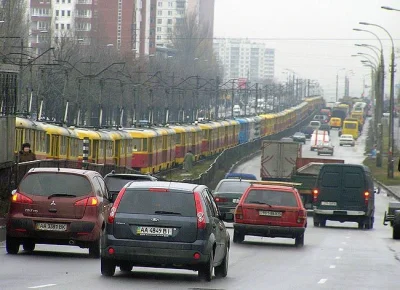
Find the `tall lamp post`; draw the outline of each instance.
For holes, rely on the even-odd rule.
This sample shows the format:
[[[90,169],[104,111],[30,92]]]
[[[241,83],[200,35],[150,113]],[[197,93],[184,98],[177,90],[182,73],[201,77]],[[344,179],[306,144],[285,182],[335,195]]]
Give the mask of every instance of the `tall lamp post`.
[[[336,102],[338,102],[338,97],[339,81],[339,72],[345,70],[345,68],[342,68],[338,70],[336,74]]]
[[[391,59],[391,67],[390,90],[390,108],[389,131],[389,142],[388,163],[388,167],[387,174],[388,178],[394,178],[394,167],[393,152],[395,147],[394,136],[394,84],[395,62],[394,43],[393,39],[390,33],[383,27],[379,25],[366,22],[360,22],[361,25],[366,25],[378,27],[386,32],[390,39],[392,44]]]

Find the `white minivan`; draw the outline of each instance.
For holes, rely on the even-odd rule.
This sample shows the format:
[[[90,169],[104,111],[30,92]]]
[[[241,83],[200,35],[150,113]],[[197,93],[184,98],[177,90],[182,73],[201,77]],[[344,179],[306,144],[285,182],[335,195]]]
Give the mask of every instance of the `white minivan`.
[[[330,137],[328,132],[326,131],[319,130],[315,130],[312,135],[311,138],[310,145],[311,143],[311,151],[313,151],[318,148],[319,145],[325,144],[330,142]]]
[[[241,112],[240,106],[238,105],[234,105],[233,110],[234,117],[235,116],[239,116]]]

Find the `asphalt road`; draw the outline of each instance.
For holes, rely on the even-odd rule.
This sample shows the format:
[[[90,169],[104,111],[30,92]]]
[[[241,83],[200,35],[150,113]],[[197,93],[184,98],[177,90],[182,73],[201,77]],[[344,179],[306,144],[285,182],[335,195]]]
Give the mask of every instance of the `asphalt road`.
[[[328,289],[399,289],[398,274],[400,270],[400,241],[391,240],[391,228],[382,226],[383,215],[390,198],[382,191],[377,197],[376,202],[375,226],[373,230],[358,230],[356,223],[340,223],[328,221],[326,228],[314,228],[310,217],[303,248],[295,248],[293,240],[247,237],[244,243],[239,245],[231,243],[230,266],[228,277],[224,279],[215,279],[210,283],[198,281],[196,273],[191,271],[137,268],[128,274],[117,273],[113,278],[105,278],[100,275],[100,261],[89,258],[87,251],[73,247],[40,245],[32,255],[22,252],[16,256],[6,255],[4,246],[0,248],[0,289],[116,289],[185,289],[189,290],[214,289]],[[360,137],[355,148],[335,146],[335,154],[333,158],[343,158],[348,162],[359,162],[363,159],[364,145],[364,137]],[[239,167],[238,171],[253,173],[259,175],[260,157],[258,156]],[[304,145],[304,156],[316,156],[316,152],[310,152],[309,145]],[[337,132],[332,131],[332,139],[334,144],[338,142]]]

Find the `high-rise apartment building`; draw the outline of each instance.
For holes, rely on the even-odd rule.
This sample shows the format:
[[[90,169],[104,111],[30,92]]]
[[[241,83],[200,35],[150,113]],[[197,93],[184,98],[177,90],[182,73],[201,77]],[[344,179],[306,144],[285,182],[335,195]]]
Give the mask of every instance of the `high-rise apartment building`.
[[[274,49],[266,48],[266,45],[262,43],[254,43],[244,39],[219,39],[214,41],[214,51],[216,52],[218,60],[224,67],[224,78],[225,80],[240,78],[247,78],[253,81],[268,79],[274,79],[275,53]]]

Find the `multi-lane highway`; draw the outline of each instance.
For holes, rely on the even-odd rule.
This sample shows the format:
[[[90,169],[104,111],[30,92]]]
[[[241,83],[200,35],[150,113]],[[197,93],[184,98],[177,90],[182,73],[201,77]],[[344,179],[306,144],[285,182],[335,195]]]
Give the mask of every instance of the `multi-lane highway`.
[[[88,257],[87,250],[71,247],[40,245],[32,255],[22,252],[16,256],[7,255],[3,245],[0,249],[0,289],[153,289],[299,289],[352,289],[356,290],[371,289],[399,289],[400,257],[400,242],[391,239],[391,228],[382,226],[383,215],[390,198],[383,192],[377,196],[376,203],[375,225],[373,230],[358,230],[356,224],[348,223],[343,224],[327,221],[327,228],[314,228],[310,216],[305,237],[305,246],[301,248],[294,247],[294,240],[247,237],[243,244],[232,244],[230,258],[230,267],[228,277],[224,279],[214,279],[211,283],[198,281],[196,272],[175,270],[135,268],[128,275],[118,271],[113,278],[103,278],[100,273],[100,261]],[[357,142],[356,147],[339,147],[337,132],[332,130],[331,137],[336,150],[333,158],[343,158],[348,163],[360,163],[363,159],[365,137],[365,133]],[[238,167],[237,171],[259,174],[260,166],[260,155]],[[308,157],[317,156],[316,152],[311,152],[308,144],[303,147],[303,156]]]

